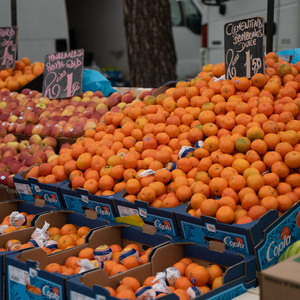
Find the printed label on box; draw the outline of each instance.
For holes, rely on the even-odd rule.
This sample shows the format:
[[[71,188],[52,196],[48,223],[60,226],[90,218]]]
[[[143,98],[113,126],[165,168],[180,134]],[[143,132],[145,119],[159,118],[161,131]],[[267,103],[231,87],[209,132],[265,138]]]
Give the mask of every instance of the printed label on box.
[[[171,235],[176,236],[176,231],[175,233],[174,225],[172,219],[159,216],[147,213],[146,217],[140,214],[140,215],[144,222],[145,221],[154,225],[159,232],[163,232],[162,233]]]
[[[273,265],[277,262],[279,258],[284,252],[286,248],[296,241],[300,239],[300,213],[298,209],[295,209],[290,215],[283,220],[269,232],[268,232],[266,236],[265,241],[262,246],[257,252],[257,256],[260,270],[262,270]]]
[[[72,291],[70,293],[70,300],[94,300],[94,298],[89,297],[79,293]],[[104,298],[105,300],[105,297]]]
[[[104,300],[107,298],[104,296],[100,295],[96,295],[96,300]]]
[[[87,203],[81,198],[68,195],[64,194],[64,198],[67,209],[73,210],[79,212],[84,213],[86,209],[88,209],[96,211],[97,215],[110,221],[113,221],[114,219],[112,208],[109,204],[101,203],[89,200],[88,201]]]
[[[23,285],[29,284],[29,276],[28,272],[18,268],[14,267],[10,265],[9,266],[9,280],[16,282]]]
[[[130,207],[120,206],[118,205],[117,207],[120,217],[131,216],[135,215],[139,215],[137,209],[129,208]]]
[[[15,183],[15,186],[18,193],[21,194],[32,195],[32,192],[29,184],[17,183]]]
[[[40,193],[41,191],[40,187],[38,185],[34,185],[34,188],[36,193]]]
[[[43,197],[46,203],[46,204],[51,205],[57,207],[61,207],[61,205],[59,201],[57,193],[52,191],[40,190],[40,192],[36,192],[35,194]]]
[[[147,210],[145,209],[139,208],[139,214],[141,217],[146,219],[147,217]]]
[[[220,230],[219,229],[215,231],[211,230],[211,228],[208,229],[205,227],[182,221],[181,220],[181,225],[184,238],[188,240],[208,245],[208,241],[204,238],[212,238],[217,239],[223,242],[227,248],[243,254],[249,254],[249,248],[247,244],[246,236],[231,233]]]

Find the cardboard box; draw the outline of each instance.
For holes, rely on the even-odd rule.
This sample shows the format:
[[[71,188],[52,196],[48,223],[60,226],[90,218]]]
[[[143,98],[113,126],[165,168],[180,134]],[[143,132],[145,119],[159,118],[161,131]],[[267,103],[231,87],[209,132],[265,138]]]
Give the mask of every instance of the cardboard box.
[[[61,182],[54,184],[47,184],[41,183],[35,178],[29,178],[26,181],[25,177],[30,169],[29,167],[28,169],[14,176],[14,181],[16,189],[20,199],[32,202],[38,201],[38,202],[50,205],[56,208],[64,208],[64,204],[62,196],[59,187],[65,182]]]
[[[36,206],[32,203],[29,203],[22,200],[11,200],[0,203],[0,223],[8,215],[9,215],[14,211],[25,212],[28,214],[34,214],[37,216],[42,213],[49,212],[52,208],[48,206],[40,207]],[[0,299],[5,299],[5,293],[4,289],[5,283],[5,258],[8,252],[4,252],[0,251],[0,279],[3,284],[0,284]],[[8,234],[0,235],[0,241],[2,245],[1,248],[6,242],[2,244],[1,240],[7,240],[3,236],[14,237],[14,233]],[[18,231],[18,235],[22,236],[23,230]],[[31,223],[34,224],[34,218]],[[26,230],[24,234],[26,235]]]
[[[300,253],[271,267],[262,271],[260,274],[260,296],[262,300],[272,299],[273,300],[280,300],[284,299],[295,300],[300,298],[300,276],[299,278],[300,270]]]
[[[177,237],[180,236],[179,226],[177,220],[175,212],[179,209],[178,207],[172,208],[160,208],[160,209],[152,207],[146,202],[137,199],[134,203],[128,201],[124,198],[125,192],[124,192],[113,195],[113,199],[116,210],[117,216],[121,217],[137,215],[141,217],[141,218],[146,224],[151,225],[155,227],[157,231],[162,233]]]
[[[269,211],[259,219],[245,225],[219,223],[215,218],[204,216],[200,218],[193,217],[186,212],[186,208],[182,207],[176,213],[180,229],[181,229],[182,237],[188,240],[208,245],[210,240],[214,239],[223,242],[226,248],[244,254],[255,255],[257,260],[257,269],[262,270],[275,264],[281,255],[289,245],[300,238],[300,228],[297,224],[297,220],[300,216],[299,210],[300,208],[300,202],[296,202],[290,210],[278,217],[278,212],[273,210]]]
[[[72,190],[70,187],[70,182],[68,179],[64,184],[59,187],[64,202],[64,206],[68,209],[79,212],[83,213],[88,210],[96,212],[98,217],[104,218],[109,221],[114,221],[116,214],[115,208],[112,200],[112,196],[96,196],[88,193],[88,191],[83,189]]]
[[[77,213],[68,211],[55,211],[49,212],[49,206],[47,212],[47,206],[41,207],[35,207],[32,203],[28,203],[20,200],[7,203],[0,203],[0,210],[1,214],[6,214],[15,210],[36,214],[35,218],[32,221],[32,227],[6,234],[0,236],[0,248],[4,248],[7,241],[11,239],[16,239],[20,240],[22,244],[27,243],[30,239],[32,234],[36,228],[42,228],[46,221],[52,226],[62,227],[64,224],[69,223],[76,225],[76,227],[84,226],[88,226],[94,228],[102,226],[108,224],[108,222],[104,220],[99,218],[93,220],[88,218],[82,214]],[[4,275],[2,279],[5,283],[6,265],[6,257],[11,254],[16,252],[16,251],[4,252],[0,251],[0,276]],[[6,299],[6,295],[3,290],[4,284],[0,286],[0,296],[2,292],[2,296]],[[45,251],[39,249],[43,252]],[[21,251],[17,251],[19,253]]]
[[[68,257],[73,255],[77,256],[79,251],[87,247],[95,248],[104,244],[119,244],[122,248],[133,242],[143,248],[151,247],[168,242],[172,238],[158,233],[152,234],[144,232],[139,228],[126,225],[115,225],[113,226],[107,226],[93,231],[88,237],[88,242],[84,244],[56,253],[47,256],[45,252],[40,248],[36,248],[18,253],[12,254],[7,257],[7,279],[6,281],[8,294],[6,299],[17,299],[19,296],[22,300],[33,299],[49,299],[46,294],[52,295],[53,299],[67,299],[67,280],[78,275],[64,275],[57,273],[50,273],[43,270],[46,265],[52,262],[63,264]],[[40,289],[40,295],[36,295],[28,291],[25,286],[29,284]]]
[[[182,258],[187,257],[191,258],[196,262],[206,267],[211,263],[215,263],[222,266],[226,269],[224,277],[224,282],[223,286],[199,297],[196,299],[231,299],[245,292],[249,287],[254,287],[256,283],[255,276],[255,260],[253,256],[244,256],[230,251],[226,251],[222,253],[211,250],[207,247],[199,244],[191,243],[169,243],[155,249],[150,262],[141,266],[123,273],[108,278],[106,273],[101,270],[93,270],[82,275],[73,278],[68,281],[69,295],[70,300],[89,299],[102,299],[101,296],[107,299],[117,299],[117,298],[109,296],[108,291],[102,286],[110,286],[114,289],[118,287],[121,279],[127,276],[132,276],[138,279],[141,284],[149,276],[153,276],[171,266]],[[178,299],[176,295],[172,294],[162,297],[162,299]]]

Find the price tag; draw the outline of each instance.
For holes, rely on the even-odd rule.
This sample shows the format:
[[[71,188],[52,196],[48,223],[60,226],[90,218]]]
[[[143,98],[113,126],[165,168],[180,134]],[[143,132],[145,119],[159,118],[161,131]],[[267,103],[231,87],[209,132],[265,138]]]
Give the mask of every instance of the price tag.
[[[47,97],[51,99],[68,98],[81,94],[83,66],[84,52],[85,50],[81,49],[64,52],[60,52],[53,54],[49,54],[45,56],[45,64],[43,76],[43,89],[42,93],[44,97]]]
[[[230,79],[236,76],[250,78],[257,73],[264,73],[264,19],[261,17],[255,17],[253,18],[245,19],[225,24],[224,28],[225,52],[225,75],[226,79]]]
[[[1,27],[0,30],[0,68],[13,68],[15,63],[16,54],[17,48],[17,28],[18,27],[15,26],[11,27]]]

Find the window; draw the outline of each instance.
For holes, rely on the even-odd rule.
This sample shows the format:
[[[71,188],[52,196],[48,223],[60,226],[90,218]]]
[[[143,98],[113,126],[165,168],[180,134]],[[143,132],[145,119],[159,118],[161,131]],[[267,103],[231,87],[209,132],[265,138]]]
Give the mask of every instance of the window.
[[[171,13],[172,25],[175,26],[185,26],[189,28],[190,30],[196,34],[201,34],[201,15],[194,4],[191,0],[168,0],[170,1]]]

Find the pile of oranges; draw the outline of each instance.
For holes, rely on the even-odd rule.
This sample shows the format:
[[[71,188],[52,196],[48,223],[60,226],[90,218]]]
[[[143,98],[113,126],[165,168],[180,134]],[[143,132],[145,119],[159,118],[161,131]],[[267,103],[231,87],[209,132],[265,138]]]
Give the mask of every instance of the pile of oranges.
[[[148,262],[148,256],[152,248],[148,248],[146,251],[142,251],[138,245],[132,243],[127,245],[123,248],[117,244],[113,244],[108,247],[112,250],[112,255],[110,259],[104,261],[104,270],[111,276],[121,273],[138,266],[144,264]],[[95,249],[91,247],[86,247],[79,251],[77,256],[72,255],[67,258],[63,265],[61,265],[55,262],[48,264],[44,269],[50,273],[57,272],[66,275],[71,275],[79,273],[82,267],[79,264],[82,259],[87,259],[91,261],[95,261],[94,252]],[[132,255],[128,256],[124,260],[120,261],[119,257],[122,250],[126,249],[131,248],[136,250],[138,254],[137,257]]]
[[[75,246],[85,244],[85,238],[87,234],[90,230],[90,228],[86,226],[82,226],[77,229],[75,225],[67,223],[60,228],[56,227],[50,227],[48,231],[49,235],[49,241],[55,241],[56,248],[52,248],[50,243],[50,247],[45,246],[41,248],[48,254],[55,253],[63,250],[71,248]],[[7,251],[20,250],[30,248],[34,246],[30,240],[26,243],[22,244],[20,240],[15,239],[11,239],[6,242],[5,248],[0,248],[0,251]],[[15,245],[17,247],[10,248],[11,245]],[[30,215],[26,215],[27,220]],[[30,226],[26,225],[26,228]]]
[[[4,91],[7,90],[11,91],[15,91],[24,86],[35,78],[40,75],[44,72],[44,64],[40,62],[31,63],[30,58],[24,57],[20,60],[16,60],[14,68],[0,70],[0,91]]]
[[[10,219],[10,215],[5,216],[0,225],[0,226],[4,225],[8,226],[3,230],[3,233],[1,234],[5,234],[13,232],[19,230],[25,229],[30,227],[31,226],[31,222],[35,215],[33,214],[29,214],[25,212],[20,212],[20,214],[24,215],[26,219],[26,223],[21,226],[15,226],[11,224]]]
[[[211,264],[205,267],[193,261],[192,259],[185,257],[173,265],[180,272],[181,276],[175,280],[174,284],[169,285],[168,288],[171,292],[176,294],[181,300],[190,299],[188,289],[191,287],[196,287],[199,291],[199,295],[202,295],[221,286],[223,278],[223,271],[219,265],[215,264]],[[136,294],[142,287],[152,287],[158,282],[154,276],[147,277],[141,284],[135,277],[127,276],[120,281],[119,286],[115,289],[108,286],[104,286],[109,292],[111,296],[123,299],[136,299]],[[156,298],[165,296],[167,293],[159,293]]]
[[[277,210],[280,215],[291,208],[293,204],[299,200],[300,192],[300,117],[299,113],[300,101],[299,85],[300,81],[300,62],[293,65],[279,58],[276,53],[271,52],[266,55],[265,59],[267,67],[264,74],[255,74],[251,79],[235,77],[228,81],[221,77],[225,71],[224,64],[205,65],[197,77],[188,82],[183,80],[156,97],[150,95],[126,105],[122,112],[107,112],[97,127],[86,130],[84,137],[78,138],[76,142],[61,149],[58,157],[52,160],[49,175],[38,177],[41,182],[55,182],[69,178],[73,189],[84,188],[93,194],[107,196],[122,191],[126,200],[132,202],[138,199],[148,202],[150,206],[157,208],[172,208],[189,202],[188,213],[196,218],[202,215],[214,217],[220,222],[243,224],[257,219],[271,209]],[[183,147],[189,147],[193,150],[185,157],[180,155]]]

